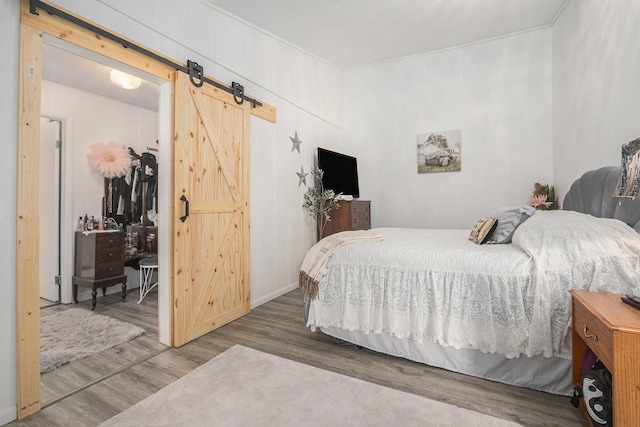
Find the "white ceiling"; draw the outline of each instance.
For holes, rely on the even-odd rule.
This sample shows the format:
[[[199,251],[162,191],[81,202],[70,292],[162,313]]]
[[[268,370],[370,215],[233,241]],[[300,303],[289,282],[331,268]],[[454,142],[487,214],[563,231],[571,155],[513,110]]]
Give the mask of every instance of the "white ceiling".
[[[440,50],[551,25],[569,0],[203,0],[216,9],[235,16],[342,69],[356,67],[401,57]],[[141,74],[137,70],[48,36],[45,40],[43,51],[43,78],[59,83],[156,111],[158,107],[158,86],[152,76]],[[131,91],[117,88],[109,82],[108,74],[113,67],[148,80],[139,89]]]
[[[43,39],[43,50],[42,73],[43,79],[134,105],[154,111],[158,111],[159,97],[159,79],[153,76],[67,42],[45,35]],[[140,88],[133,90],[128,90],[116,87],[110,81],[109,74],[113,68],[143,78]]]
[[[219,10],[224,10],[342,69],[360,66],[412,55],[444,49],[551,25],[557,15],[569,0],[266,0],[205,0]]]

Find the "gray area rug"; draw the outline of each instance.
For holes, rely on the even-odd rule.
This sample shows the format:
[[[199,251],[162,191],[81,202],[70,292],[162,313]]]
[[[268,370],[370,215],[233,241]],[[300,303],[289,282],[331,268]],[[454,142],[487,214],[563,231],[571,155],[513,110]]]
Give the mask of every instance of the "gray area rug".
[[[236,345],[178,380],[102,424],[101,427],[129,426],[316,426],[481,426],[512,427],[518,424],[381,386],[295,362],[248,348]]]
[[[105,315],[96,314],[88,309],[72,308],[67,310],[41,317],[40,328],[40,347],[41,373],[49,372],[65,364],[105,350],[128,341],[144,333],[144,329],[130,323],[124,322]]]

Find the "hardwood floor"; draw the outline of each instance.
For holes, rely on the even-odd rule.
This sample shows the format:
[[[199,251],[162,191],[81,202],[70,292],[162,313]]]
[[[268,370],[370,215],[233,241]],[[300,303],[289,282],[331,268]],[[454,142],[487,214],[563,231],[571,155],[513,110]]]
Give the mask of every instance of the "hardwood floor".
[[[15,426],[96,426],[174,381],[234,345],[239,344],[303,363],[436,400],[452,404],[516,422],[524,426],[588,426],[579,411],[569,404],[569,398],[506,385],[455,373],[348,345],[342,345],[332,338],[319,332],[313,333],[304,327],[302,293],[295,290],[255,309],[249,314],[180,348],[163,349],[159,343],[127,343],[93,361],[85,361],[87,366],[101,372],[100,363],[109,363],[120,356],[129,363],[123,363],[120,370],[102,378],[89,369],[94,381],[77,392],[67,395],[47,406],[38,413],[8,425]],[[136,323],[137,318],[148,322],[152,315],[147,312],[141,316],[131,314],[136,305],[132,294],[126,304],[118,303],[106,304],[99,299],[97,310],[109,311],[109,315]],[[144,360],[136,361],[142,347],[150,351]],[[149,295],[148,302],[155,300],[155,295]]]

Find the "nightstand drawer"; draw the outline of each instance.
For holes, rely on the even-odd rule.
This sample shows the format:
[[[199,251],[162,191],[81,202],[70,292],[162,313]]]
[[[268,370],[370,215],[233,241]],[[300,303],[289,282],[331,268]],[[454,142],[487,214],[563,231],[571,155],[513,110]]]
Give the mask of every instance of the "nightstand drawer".
[[[117,247],[102,248],[96,250],[96,263],[101,263],[119,260],[123,260],[123,249],[122,245]]]
[[[352,224],[351,225],[353,230],[360,229],[367,229],[371,227],[370,222],[370,212],[369,214],[370,204],[367,202],[352,202],[351,207]]]
[[[613,331],[609,328],[594,314],[578,301],[575,304],[574,323],[576,331],[604,364],[611,369],[613,369]]]
[[[96,249],[108,248],[119,247],[123,247],[123,240],[122,233],[107,232],[105,233],[97,233],[96,238]]]
[[[353,216],[352,229],[369,228],[370,228],[370,224],[369,215],[365,213],[361,213]]]
[[[97,264],[95,266],[95,279],[102,279],[125,274],[124,273],[124,265],[122,260],[115,260],[115,261]]]

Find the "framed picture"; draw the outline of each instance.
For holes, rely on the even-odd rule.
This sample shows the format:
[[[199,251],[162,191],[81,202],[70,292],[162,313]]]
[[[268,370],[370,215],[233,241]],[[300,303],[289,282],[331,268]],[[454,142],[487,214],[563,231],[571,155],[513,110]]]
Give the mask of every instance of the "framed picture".
[[[417,163],[418,173],[449,172],[461,170],[461,130],[453,130],[419,134],[417,137]]]

